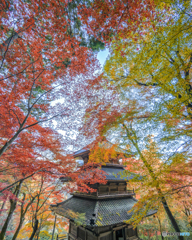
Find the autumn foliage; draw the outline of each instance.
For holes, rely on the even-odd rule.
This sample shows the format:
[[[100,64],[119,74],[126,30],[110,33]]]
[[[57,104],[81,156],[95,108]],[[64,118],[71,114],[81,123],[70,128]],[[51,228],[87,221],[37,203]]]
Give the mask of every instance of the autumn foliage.
[[[80,191],[93,191],[88,185],[96,182],[105,183],[102,172],[97,168],[101,162],[108,162],[117,157],[124,158],[127,170],[126,174],[134,173],[135,177],[132,183],[138,191],[140,199],[135,208],[136,215],[144,205],[146,210],[156,206],[162,209],[161,202],[170,204],[175,197],[174,206],[182,203],[181,211],[187,216],[187,221],[191,223],[191,111],[192,107],[191,98],[192,91],[191,80],[192,55],[191,48],[191,1],[173,1],[145,0],[114,1],[48,0],[37,1],[3,0],[0,4],[0,150],[1,164],[0,199],[2,204],[0,214],[5,214],[2,224],[0,239],[4,239],[6,234],[22,237],[24,233],[29,239],[38,238],[44,232],[47,237],[51,236],[47,226],[54,220],[48,207],[51,202],[64,200],[63,192]],[[78,142],[73,139],[82,132],[88,143],[92,142],[89,164],[78,169],[72,155],[68,154],[68,150],[78,146]],[[106,46],[110,49],[110,55],[100,75],[100,67],[95,54]],[[17,233],[10,229],[10,219],[17,219],[25,212],[28,223],[22,222]],[[73,183],[57,187],[56,183],[60,177],[69,177]],[[136,226],[142,219],[143,215],[132,220]],[[100,143],[104,141],[110,142],[110,147],[105,147]],[[159,219],[163,220],[164,215],[159,214]],[[120,155],[117,149],[122,150]]]

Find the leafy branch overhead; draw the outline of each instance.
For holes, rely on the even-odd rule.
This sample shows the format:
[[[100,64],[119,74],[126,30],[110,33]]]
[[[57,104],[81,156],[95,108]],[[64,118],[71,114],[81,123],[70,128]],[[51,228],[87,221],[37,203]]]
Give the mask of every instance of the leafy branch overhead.
[[[8,237],[15,239],[53,238],[62,231],[62,220],[59,216],[56,221],[49,208],[49,204],[64,201],[67,194],[76,190],[83,192],[94,191],[90,185],[97,183],[106,184],[101,171],[94,168],[100,164],[121,158],[126,168],[125,175],[132,172],[134,177],[129,184],[134,186],[139,197],[131,222],[135,226],[139,224],[146,212],[152,208],[158,207],[157,221],[161,228],[166,217],[176,232],[186,231],[187,227],[180,223],[180,218],[185,218],[187,223],[191,224],[191,153],[192,89],[191,76],[192,72],[191,29],[191,1],[173,0],[162,1],[158,0],[145,0],[114,1],[100,0],[95,1],[85,0],[45,0],[41,1],[3,0],[0,4],[0,154],[1,161],[0,170],[1,177],[0,186],[1,217],[0,240]],[[87,145],[91,146],[89,163],[82,167],[78,167],[71,153]],[[97,59],[97,53],[107,47],[110,53],[102,70]],[[84,217],[75,213],[70,213],[80,225],[84,224]],[[71,179],[70,183],[62,184],[57,180],[61,178]],[[103,146],[102,142],[107,142],[108,146]],[[68,224],[64,221],[66,231]]]

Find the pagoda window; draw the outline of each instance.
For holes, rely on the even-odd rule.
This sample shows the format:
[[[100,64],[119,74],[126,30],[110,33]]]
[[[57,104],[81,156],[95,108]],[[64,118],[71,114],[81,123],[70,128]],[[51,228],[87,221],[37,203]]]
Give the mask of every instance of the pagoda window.
[[[118,190],[120,192],[125,192],[126,190],[126,185],[123,183],[119,183]]]
[[[113,192],[117,192],[118,191],[118,187],[117,183],[110,183],[110,192],[112,193]]]
[[[123,229],[118,229],[120,230],[116,230],[116,240],[124,240],[124,238]]]

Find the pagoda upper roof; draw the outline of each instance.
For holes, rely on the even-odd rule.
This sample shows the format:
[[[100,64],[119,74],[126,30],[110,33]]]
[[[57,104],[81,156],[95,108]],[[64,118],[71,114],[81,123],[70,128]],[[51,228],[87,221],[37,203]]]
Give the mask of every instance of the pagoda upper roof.
[[[61,216],[65,217],[71,220],[76,221],[75,214],[71,213],[85,214],[85,221],[82,225],[90,226],[90,219],[94,219],[95,224],[94,225],[95,227],[118,224],[130,219],[133,213],[126,213],[130,210],[133,209],[134,205],[137,201],[134,197],[129,197],[120,199],[116,198],[108,199],[103,199],[99,200],[93,199],[81,198],[77,196],[74,196],[61,203],[55,205],[51,205],[51,209],[57,214]],[[158,211],[154,210],[150,210],[146,216],[149,216],[154,214]],[[92,215],[95,214],[95,216]]]
[[[75,158],[83,155],[88,155],[90,151],[88,148],[84,148],[82,149],[77,151],[73,153],[73,155]]]
[[[101,166],[101,170],[103,170],[105,172],[106,180],[111,180],[120,181],[125,180],[123,181],[128,181],[134,177],[133,173],[128,176],[121,176],[123,175],[124,167],[123,165],[117,164],[106,163],[106,164]]]
[[[128,181],[133,178],[134,178],[135,175],[132,173],[131,173],[127,176],[123,176],[123,171],[125,170],[123,165],[117,164],[107,163],[103,163],[101,167],[101,170],[104,171],[104,176],[105,176],[107,181]],[[66,177],[60,177],[61,181],[66,182],[66,181],[70,181],[70,179]]]

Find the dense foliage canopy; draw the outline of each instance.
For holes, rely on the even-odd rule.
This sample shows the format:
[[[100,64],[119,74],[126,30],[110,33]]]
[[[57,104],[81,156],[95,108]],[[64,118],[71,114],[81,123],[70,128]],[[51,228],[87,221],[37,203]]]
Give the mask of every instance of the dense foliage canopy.
[[[131,182],[141,198],[134,209],[134,214],[131,223],[135,226],[139,224],[148,210],[158,206],[157,223],[161,223],[167,216],[161,212],[163,206],[174,231],[189,231],[191,222],[191,159],[192,89],[191,76],[192,72],[191,29],[191,1],[171,0],[166,1],[154,0],[117,0],[41,0],[1,0],[0,5],[0,155],[1,160],[0,171],[1,176],[0,187],[1,214],[0,239],[48,238],[52,237],[51,225],[54,229],[54,216],[50,214],[49,203],[65,200],[64,193],[77,189],[81,191],[91,190],[87,184],[97,182],[106,183],[99,170],[86,174],[101,161],[106,162],[112,157],[117,157],[116,149],[123,149],[123,160],[127,169],[125,173],[134,172],[136,177]],[[77,169],[75,160],[68,150],[80,147],[87,142],[91,143],[90,163],[86,166]],[[102,71],[95,55],[106,47],[111,52]],[[61,176],[71,178],[73,183],[63,185],[58,181]],[[112,147],[107,149],[98,143],[104,141],[110,142]],[[57,231],[61,232],[60,222],[58,218]],[[86,141],[82,142],[82,135],[86,136]],[[141,207],[145,209],[141,215],[140,211]],[[174,214],[179,209],[179,217]],[[137,177],[143,175],[142,181]]]

